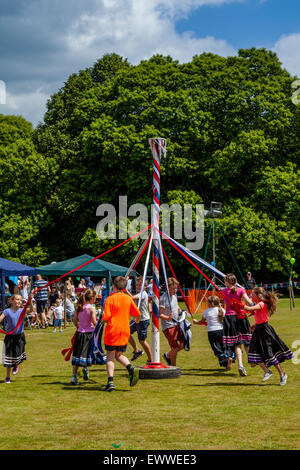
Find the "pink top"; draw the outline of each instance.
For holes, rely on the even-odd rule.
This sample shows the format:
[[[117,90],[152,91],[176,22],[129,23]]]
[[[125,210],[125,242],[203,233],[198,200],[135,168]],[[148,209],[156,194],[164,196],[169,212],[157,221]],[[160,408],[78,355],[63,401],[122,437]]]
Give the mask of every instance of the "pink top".
[[[237,288],[236,292],[233,295],[231,292],[231,288],[226,288],[221,290],[224,295],[224,298],[226,306],[226,311],[225,315],[236,315],[236,312],[231,308],[230,304],[229,299],[242,301],[241,300],[244,294],[246,294],[246,293],[245,289],[241,288]]]
[[[79,323],[78,332],[84,333],[89,332],[93,332],[94,328],[94,325],[91,319],[91,314],[89,310],[91,306],[90,304],[85,304],[82,311],[80,311],[78,315],[78,319]]]
[[[258,304],[262,308],[259,310],[255,310],[254,312],[255,324],[260,324],[268,322],[268,311],[266,303],[265,303],[262,301],[261,300]]]

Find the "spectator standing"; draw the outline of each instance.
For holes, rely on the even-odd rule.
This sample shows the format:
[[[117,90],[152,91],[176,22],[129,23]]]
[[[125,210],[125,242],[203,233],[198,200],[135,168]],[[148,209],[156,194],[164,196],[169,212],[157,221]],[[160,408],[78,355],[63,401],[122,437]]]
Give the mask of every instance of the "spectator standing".
[[[256,282],[254,278],[253,279],[252,274],[251,272],[247,272],[247,276],[246,281],[248,288],[252,290],[253,290],[255,286],[256,288]]]
[[[66,316],[67,320],[72,322],[75,312],[75,308],[74,304],[70,298],[68,298],[68,296],[63,295],[63,298],[62,305],[66,312]]]
[[[25,302],[26,303],[28,299],[30,291],[30,284],[28,279],[29,278],[24,276],[23,279],[22,281],[21,279],[20,290],[20,294]]]
[[[81,278],[81,279],[78,285],[78,288],[83,289],[87,288],[86,287],[86,282],[84,278]]]
[[[86,287],[90,289],[94,289],[95,284],[94,283],[89,276],[88,278],[87,276],[86,281]]]
[[[49,307],[51,307],[55,305],[56,301],[59,297],[59,292],[58,292],[56,287],[53,283],[53,285],[51,285],[51,288],[49,296]]]
[[[46,318],[45,310],[48,303],[48,288],[42,286],[47,286],[48,282],[44,280],[40,274],[36,275],[36,280],[34,284],[34,289],[39,289],[37,293],[36,291],[35,297],[37,310],[37,314],[40,315],[42,326],[42,328],[46,328],[48,325]]]
[[[56,333],[56,327],[59,327],[60,334],[61,333],[63,332],[62,327],[62,323],[64,315],[64,309],[62,305],[62,300],[59,298],[57,298],[54,308],[54,328],[53,332]]]

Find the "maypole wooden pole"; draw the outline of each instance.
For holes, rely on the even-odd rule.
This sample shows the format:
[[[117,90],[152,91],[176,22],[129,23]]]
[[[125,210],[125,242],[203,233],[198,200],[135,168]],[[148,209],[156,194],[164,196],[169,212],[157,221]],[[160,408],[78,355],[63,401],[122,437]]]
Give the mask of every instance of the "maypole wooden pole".
[[[162,154],[166,157],[166,140],[162,138],[151,138],[149,141],[153,156],[153,208],[152,219],[153,227],[152,225],[153,243],[153,285],[152,308],[152,321],[151,344],[152,360],[156,363],[160,363],[160,352],[159,329],[159,252],[158,241],[160,225],[160,167]]]
[[[140,368],[139,373],[141,379],[161,379],[175,377],[179,377],[181,373],[179,368],[175,366],[168,366],[160,362],[160,348],[159,325],[159,258],[160,254],[159,250],[160,212],[160,171],[161,157],[166,155],[166,139],[162,138],[151,138],[149,141],[153,156],[153,194],[152,217],[152,243],[153,253],[152,257],[153,263],[153,277],[152,300],[152,318],[151,341],[151,348],[152,362],[144,367]]]

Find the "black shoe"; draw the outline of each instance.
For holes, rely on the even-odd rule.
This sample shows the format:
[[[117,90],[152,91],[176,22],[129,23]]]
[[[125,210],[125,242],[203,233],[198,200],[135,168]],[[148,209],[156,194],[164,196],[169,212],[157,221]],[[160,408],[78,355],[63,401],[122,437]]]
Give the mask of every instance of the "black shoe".
[[[89,372],[87,367],[85,367],[82,369],[83,375],[83,377],[86,382],[89,378]]]
[[[115,386],[113,382],[108,382],[104,390],[105,391],[110,392],[114,390],[115,390]]]
[[[135,386],[139,379],[139,369],[136,367],[132,367],[130,371],[129,372],[129,379],[130,385],[131,387]]]
[[[164,353],[163,356],[169,366],[171,366],[171,361],[169,357],[168,357],[166,353]]]
[[[139,357],[144,354],[144,351],[140,350],[138,351],[133,353],[133,355],[131,359],[131,362],[136,360]]]

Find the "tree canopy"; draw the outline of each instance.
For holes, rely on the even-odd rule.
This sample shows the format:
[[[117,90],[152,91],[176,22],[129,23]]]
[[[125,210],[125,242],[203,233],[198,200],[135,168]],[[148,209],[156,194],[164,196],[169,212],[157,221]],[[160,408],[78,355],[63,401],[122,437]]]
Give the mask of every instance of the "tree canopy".
[[[24,234],[32,222],[37,231],[30,234],[30,242],[20,244],[19,253],[12,248],[7,253],[24,262],[33,240],[39,240],[35,257],[49,261],[57,257],[73,256],[84,251],[95,255],[116,244],[115,240],[100,240],[96,233],[96,209],[100,204],[108,203],[118,207],[119,196],[127,195],[129,206],[140,202],[150,208],[152,201],[152,157],[148,142],[149,137],[161,136],[167,139],[167,158],[161,162],[161,202],[169,203],[203,202],[207,209],[212,201],[222,201],[223,215],[218,222],[235,257],[243,272],[250,270],[256,273],[256,278],[266,280],[288,275],[290,256],[296,257],[297,229],[299,225],[299,107],[291,101],[293,77],[283,68],[273,52],[255,48],[239,51],[238,56],[225,58],[208,53],[195,56],[191,62],[182,64],[168,56],[156,55],[133,66],[117,54],[106,54],[92,66],[71,75],[62,88],[49,99],[43,123],[33,132],[29,124],[14,118],[1,118],[0,158],[6,161],[2,177],[11,183],[2,197],[2,211],[9,215],[9,204],[16,204],[15,215],[21,215],[24,207]],[[235,268],[226,248],[217,240],[217,267],[226,272]],[[129,265],[140,241],[112,253],[111,260]],[[188,280],[198,275],[173,253],[174,268],[178,277]],[[7,246],[11,243],[2,228],[1,243]],[[34,180],[32,189],[25,198],[24,191]],[[210,221],[205,222],[205,238]],[[204,247],[198,253],[203,256]]]

